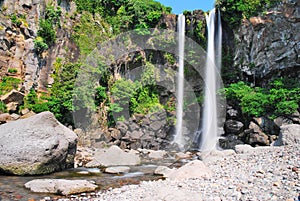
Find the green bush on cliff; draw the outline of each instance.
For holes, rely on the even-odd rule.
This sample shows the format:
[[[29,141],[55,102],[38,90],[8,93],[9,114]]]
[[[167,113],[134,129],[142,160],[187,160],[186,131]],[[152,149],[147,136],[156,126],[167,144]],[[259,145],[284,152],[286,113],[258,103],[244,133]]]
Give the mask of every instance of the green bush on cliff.
[[[1,101],[0,102],[0,112],[2,113],[6,113],[7,111],[7,109],[6,104]]]
[[[222,16],[224,20],[232,26],[236,26],[240,24],[241,20],[244,18],[249,18],[258,14],[258,13],[263,11],[267,9],[275,4],[281,0],[217,0],[216,3],[217,7],[221,8],[222,12]]]
[[[60,26],[60,23],[61,11],[60,7],[48,6],[47,5],[45,15],[45,19],[40,19],[39,25],[39,29],[37,33],[38,37],[34,40],[35,49],[39,55],[41,53],[45,50],[49,48],[48,47],[54,44],[56,40],[56,32],[55,27],[56,25]]]
[[[289,115],[295,112],[299,108],[300,98],[300,84],[293,80],[281,79],[277,79],[271,83],[271,87],[263,89],[264,88],[256,87],[254,88],[247,85],[243,82],[234,83],[225,88],[224,90],[228,103],[235,105],[239,104],[243,112],[248,115],[257,117],[267,115],[273,118],[284,115]]]
[[[77,10],[80,12],[87,11],[93,14],[98,13],[106,19],[109,23],[113,25],[114,32],[118,34],[121,30],[136,29],[145,29],[154,27],[157,23],[163,13],[170,13],[172,8],[163,6],[162,4],[156,1],[152,0],[148,1],[138,0],[120,0],[122,1],[114,0],[110,1],[106,0],[76,0]]]
[[[48,111],[49,110],[48,106],[48,102],[47,102],[45,97],[41,98],[39,98],[35,90],[33,89],[31,89],[28,94],[24,97],[24,105],[20,108],[27,108],[35,112],[35,113],[39,113],[44,111]]]
[[[2,81],[0,83],[0,95],[3,95],[9,92],[14,89],[18,89],[18,87],[21,82],[21,80],[16,78],[5,76],[3,78],[2,76]]]

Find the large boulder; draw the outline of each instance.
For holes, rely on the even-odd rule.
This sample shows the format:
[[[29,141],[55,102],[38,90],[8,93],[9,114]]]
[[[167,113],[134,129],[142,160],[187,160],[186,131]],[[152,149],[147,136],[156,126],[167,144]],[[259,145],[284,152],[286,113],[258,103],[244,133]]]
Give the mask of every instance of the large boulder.
[[[52,193],[62,195],[68,195],[81,193],[86,192],[95,191],[98,186],[86,180],[75,180],[55,179],[38,179],[27,182],[24,186],[29,189],[33,192],[40,193]]]
[[[28,118],[7,123],[0,126],[0,172],[2,173],[20,175],[34,175],[47,174],[67,168],[73,167],[76,150],[77,137],[75,133],[57,121],[52,113],[48,112],[44,112]]]

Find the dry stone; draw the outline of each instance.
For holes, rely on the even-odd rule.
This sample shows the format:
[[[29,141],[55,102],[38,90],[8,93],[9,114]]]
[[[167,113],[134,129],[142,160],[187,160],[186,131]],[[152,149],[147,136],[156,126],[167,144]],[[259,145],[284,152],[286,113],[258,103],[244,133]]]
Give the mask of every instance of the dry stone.
[[[57,121],[52,113],[48,112],[44,112],[25,119],[19,120],[7,123],[0,126],[0,172],[4,173],[20,175],[28,175],[47,174],[67,168],[73,167],[74,160],[76,149],[77,135]]]
[[[86,180],[75,180],[55,179],[38,179],[27,182],[24,186],[29,189],[33,192],[40,193],[51,193],[63,195],[68,195],[81,193],[86,192],[95,191],[98,186]]]
[[[101,167],[120,166],[125,166],[136,165],[140,164],[141,161],[139,156],[135,153],[131,152],[126,152],[122,150],[117,146],[114,145],[107,149],[102,149],[96,152],[93,160],[85,165],[88,167]]]

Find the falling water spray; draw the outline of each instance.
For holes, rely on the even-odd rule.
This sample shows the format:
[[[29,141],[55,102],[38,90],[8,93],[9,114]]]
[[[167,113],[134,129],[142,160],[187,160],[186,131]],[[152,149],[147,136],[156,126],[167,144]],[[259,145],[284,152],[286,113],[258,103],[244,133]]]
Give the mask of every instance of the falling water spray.
[[[178,61],[179,65],[179,68],[177,76],[177,100],[176,121],[176,132],[174,138],[174,142],[178,145],[180,149],[183,149],[185,144],[185,140],[184,139],[182,126],[183,124],[183,101],[184,91],[184,53],[185,33],[185,16],[181,13],[178,17],[178,48],[179,52],[178,53],[179,57]]]
[[[205,72],[205,93],[203,113],[202,124],[202,131],[199,149],[205,151],[216,149],[218,145],[219,136],[218,125],[218,109],[217,92],[219,88],[219,84],[217,84],[221,81],[216,79],[221,67],[221,48],[222,37],[221,22],[220,13],[218,13],[218,18],[216,18],[216,10],[213,9],[206,18],[207,23],[208,35],[207,59],[206,63]],[[216,23],[216,19],[218,22]]]

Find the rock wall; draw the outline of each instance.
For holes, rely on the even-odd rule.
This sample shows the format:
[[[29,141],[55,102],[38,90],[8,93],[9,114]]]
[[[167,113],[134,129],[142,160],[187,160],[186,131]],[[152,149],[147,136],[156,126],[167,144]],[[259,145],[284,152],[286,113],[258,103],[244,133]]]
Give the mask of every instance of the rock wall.
[[[300,34],[300,5],[299,1],[291,0],[283,0],[278,6],[264,13],[259,16],[250,18],[250,20],[244,20],[242,24],[235,33],[234,67],[241,71],[243,79],[252,83],[255,85],[266,85],[270,79],[277,77],[284,76],[300,77]]]
[[[7,75],[19,78],[23,81],[21,88],[26,92],[33,87],[44,91],[48,85],[52,81],[50,75],[52,71],[52,65],[55,61],[57,57],[68,58],[72,61],[77,59],[78,55],[78,49],[74,43],[70,40],[72,23],[68,18],[61,20],[63,25],[57,31],[57,39],[55,44],[47,51],[41,55],[37,55],[34,49],[34,39],[36,38],[39,27],[39,20],[44,17],[46,6],[50,4],[56,5],[56,1],[44,0],[11,0],[13,1],[4,0],[1,4],[1,11],[0,16],[1,20],[0,25],[0,73],[1,77]],[[74,9],[75,4],[71,4],[66,1],[62,1],[61,6],[63,13],[69,12],[69,15],[77,9]],[[17,69],[17,73],[13,74],[9,74],[7,70],[11,68]],[[22,22],[17,24],[12,21],[12,15]]]

